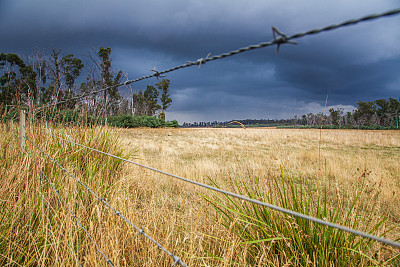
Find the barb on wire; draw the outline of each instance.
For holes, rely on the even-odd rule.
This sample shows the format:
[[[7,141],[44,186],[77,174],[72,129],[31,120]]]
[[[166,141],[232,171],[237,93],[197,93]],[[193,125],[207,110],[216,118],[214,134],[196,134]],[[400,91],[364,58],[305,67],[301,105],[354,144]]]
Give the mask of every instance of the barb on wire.
[[[283,33],[279,31],[276,27],[272,26],[272,30],[275,43],[277,44],[277,48],[276,49],[275,54],[278,54],[281,44],[283,44],[287,43],[296,45],[299,43],[295,41],[291,41],[287,39],[289,38]],[[278,33],[279,37],[277,37],[277,35]]]
[[[278,52],[281,45],[287,43],[294,44],[295,42],[290,40],[301,38],[308,35],[318,34],[319,33],[332,30],[351,25],[380,18],[400,14],[400,8],[397,8],[381,13],[369,15],[356,19],[352,19],[339,24],[335,24],[320,28],[310,30],[306,32],[297,33],[289,36],[287,36],[279,31],[273,26],[273,31],[274,39],[270,41],[244,47],[225,53],[211,57],[201,58],[194,62],[193,61],[189,61],[185,64],[180,65],[163,71],[152,70],[153,74],[141,77],[133,80],[129,80],[123,83],[118,84],[85,94],[68,99],[60,101],[55,104],[50,104],[46,106],[35,109],[37,111],[59,104],[86,97],[90,95],[99,93],[109,89],[129,84],[153,77],[159,77],[160,75],[195,65],[201,66],[203,64],[209,61],[217,60],[255,49],[258,49],[274,45],[277,45],[276,53]],[[277,33],[279,37],[276,36]]]
[[[194,62],[193,61],[189,61],[186,63],[190,66],[194,65],[198,65],[198,69],[200,70],[202,64],[204,64],[208,61],[210,60],[211,53],[207,53],[209,54],[205,57],[207,58],[201,58]]]
[[[114,212],[114,214],[120,217],[139,232],[139,234],[140,234],[148,239],[155,244],[161,249],[168,255],[172,258],[177,257],[174,255],[151,237],[147,235],[144,231],[133,224],[123,215],[117,210],[108,203],[106,202],[104,198],[101,198],[87,186],[78,179],[61,165],[53,158],[30,140],[26,138],[33,146],[46,156],[65,172],[78,183],[85,188],[85,189],[106,206]],[[181,261],[177,262],[182,266],[186,267],[186,264]]]
[[[163,78],[167,77],[165,75],[161,75],[160,73],[156,68],[155,66],[153,69],[150,70],[153,72],[154,77],[156,77],[159,82],[159,78]]]
[[[111,266],[113,266],[113,265],[110,259],[108,259],[106,255],[101,251],[97,244],[92,237],[88,232],[82,225],[80,221],[77,217],[75,213],[73,213],[66,202],[55,187],[54,185],[40,168],[37,162],[33,159],[32,155],[28,154],[35,163],[37,168],[56,194],[60,202],[64,204],[71,215],[76,221],[78,226],[83,230],[91,241],[95,246],[97,250],[105,259],[107,263]],[[35,145],[31,140],[26,137],[26,141],[27,139],[31,144],[35,146]]]
[[[317,223],[323,225],[333,228],[376,241],[399,248],[400,248],[400,243],[373,235],[365,232],[360,231],[347,227],[310,216],[267,203],[263,202],[250,198],[234,193],[211,186],[195,181],[172,174],[147,166],[142,164],[107,153],[84,145],[59,137],[44,131],[39,131],[57,139],[71,143],[114,158],[148,169],[171,177],[199,186],[227,195],[243,200],[262,206],[287,214],[293,216],[297,217]]]

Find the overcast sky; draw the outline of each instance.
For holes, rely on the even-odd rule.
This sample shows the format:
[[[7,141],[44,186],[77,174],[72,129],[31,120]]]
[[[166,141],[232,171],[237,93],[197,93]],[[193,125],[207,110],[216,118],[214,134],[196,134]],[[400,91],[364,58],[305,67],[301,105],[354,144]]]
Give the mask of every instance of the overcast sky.
[[[126,72],[130,80],[151,73],[152,67],[162,70],[204,57],[209,53],[216,55],[245,46],[272,40],[271,25],[289,35],[298,32],[400,7],[400,0],[334,0],[248,0],[244,1],[212,0],[149,0],[145,1],[109,0],[62,0],[56,1],[46,0],[18,0],[10,1],[0,0],[0,52],[29,55],[36,46],[49,53],[52,47],[62,48],[64,54],[71,53],[82,59],[89,49],[101,46],[111,46],[113,66]],[[180,122],[226,120],[251,118],[262,119],[286,118],[296,115],[323,112],[327,94],[329,108],[335,106],[351,111],[359,100],[366,101],[400,96],[400,16],[398,15],[298,39],[299,45],[283,45],[277,55],[273,46],[206,63],[199,69],[195,66],[168,74],[167,78],[171,80],[172,105],[167,111],[167,120],[176,119]],[[147,85],[152,85],[158,81],[154,78],[133,84],[133,90],[145,89]]]

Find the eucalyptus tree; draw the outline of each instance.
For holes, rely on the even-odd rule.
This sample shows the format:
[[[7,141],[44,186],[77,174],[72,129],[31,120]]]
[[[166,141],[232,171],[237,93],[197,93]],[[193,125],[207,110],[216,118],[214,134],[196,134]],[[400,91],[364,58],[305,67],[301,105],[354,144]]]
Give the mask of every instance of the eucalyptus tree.
[[[2,52],[0,55],[0,102],[4,105],[9,105],[30,104],[30,98],[37,98],[37,92],[38,91],[34,90],[35,86],[35,82],[36,72],[28,65],[16,54],[12,53],[6,54]]]
[[[172,101],[172,100],[170,97],[170,89],[169,91],[170,80],[168,79],[164,79],[158,83],[156,83],[157,88],[162,92],[160,100],[161,102],[161,111],[162,109],[160,116],[163,119],[165,119],[165,112],[167,108],[171,105]]]
[[[161,107],[158,103],[158,99],[159,93],[157,90],[154,86],[147,86],[146,90],[140,90],[136,93],[133,94],[132,99],[134,114],[134,116],[146,115],[151,116],[155,115],[155,114]]]
[[[104,118],[107,122],[107,115],[109,112],[109,105],[110,107],[111,113],[115,113],[119,99],[121,101],[121,97],[118,91],[118,87],[112,87],[120,83],[123,77],[123,73],[120,69],[114,77],[111,66],[111,58],[110,60],[111,48],[109,47],[100,47],[97,53],[98,59],[100,59],[100,64],[96,64],[100,68],[102,81],[102,86],[108,88],[106,87],[111,87],[104,91]]]

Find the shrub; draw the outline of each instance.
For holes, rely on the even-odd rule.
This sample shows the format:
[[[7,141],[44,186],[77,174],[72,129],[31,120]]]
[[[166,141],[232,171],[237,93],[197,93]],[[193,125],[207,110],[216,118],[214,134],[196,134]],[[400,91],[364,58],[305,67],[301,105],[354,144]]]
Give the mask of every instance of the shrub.
[[[134,118],[130,115],[121,115],[119,116],[113,116],[108,118],[108,124],[111,126],[122,128],[128,128],[135,127],[133,119]]]
[[[133,117],[133,119],[137,124],[136,128],[137,127],[144,127],[157,128],[165,125],[163,120],[156,117],[150,116],[136,116],[138,117]]]
[[[146,127],[155,128],[164,127],[162,126],[171,127],[179,127],[178,121],[174,120],[170,122],[169,121],[165,122],[162,118],[158,118],[154,116],[134,116],[126,114],[124,115],[108,117],[108,124],[111,126],[122,128]]]
[[[171,121],[167,121],[165,124],[166,127],[172,127],[176,128],[180,126],[179,125],[177,121],[175,120]]]

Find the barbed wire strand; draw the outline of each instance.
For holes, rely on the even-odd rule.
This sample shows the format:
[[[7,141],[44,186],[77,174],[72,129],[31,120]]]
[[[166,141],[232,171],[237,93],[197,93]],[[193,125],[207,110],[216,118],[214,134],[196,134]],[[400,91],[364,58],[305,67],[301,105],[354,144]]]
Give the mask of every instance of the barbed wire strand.
[[[334,24],[321,28],[317,28],[304,32],[296,33],[292,35],[288,36],[278,30],[272,25],[272,30],[274,37],[274,39],[268,42],[263,42],[258,44],[240,48],[226,53],[210,57],[209,53],[206,58],[201,58],[195,61],[189,61],[185,64],[180,65],[163,71],[157,71],[155,68],[151,70],[153,74],[148,75],[132,80],[128,80],[122,83],[107,87],[85,94],[74,97],[41,107],[34,110],[36,112],[40,110],[64,103],[79,99],[111,89],[154,77],[158,78],[165,74],[181,69],[197,65],[199,68],[207,62],[221,59],[239,54],[245,52],[270,46],[277,45],[276,53],[278,52],[281,45],[284,44],[298,44],[290,40],[301,38],[310,35],[314,35],[323,32],[334,30],[339,28],[357,24],[359,23],[399,14],[400,12],[400,8],[396,8],[382,13],[366,15],[366,16],[355,19],[348,20],[338,24]]]
[[[101,198],[87,186],[83,183],[67,170],[62,166],[53,158],[39,147],[27,138],[26,138],[30,143],[45,155],[51,160],[60,168],[65,172],[78,183],[82,186],[90,193],[100,201],[106,206],[114,212],[114,214],[120,217],[130,225],[137,230],[139,234],[140,234],[148,239],[156,245],[174,260],[174,265],[179,264],[184,267],[188,267],[187,266],[180,258],[169,251],[165,248],[159,243],[151,237],[144,232],[144,230],[136,226],[117,210],[108,203],[106,202],[104,198]]]
[[[80,146],[105,155],[139,166],[174,178],[199,186],[227,195],[243,200],[262,206],[293,216],[297,217],[340,230],[356,235],[373,240],[395,247],[400,248],[400,243],[390,240],[386,239],[364,232],[353,229],[337,224],[333,223],[300,213],[267,203],[263,202],[253,199],[234,193],[227,191],[214,187],[195,181],[172,174],[163,171],[126,159],[92,148],[54,135],[43,131],[39,131],[41,132],[61,140]]]
[[[69,207],[65,200],[63,198],[53,184],[45,174],[40,168],[37,162],[33,159],[32,155],[28,154],[35,163],[38,169],[43,176],[56,194],[59,200],[64,204],[71,215],[76,221],[78,226],[84,231],[90,240],[95,246],[97,250],[105,259],[107,263],[108,264],[113,267],[113,265],[110,259],[108,259],[106,255],[101,251],[97,244],[92,237],[88,232],[82,225],[80,221],[77,217],[72,211]],[[30,142],[33,146],[36,146],[30,139],[26,137],[26,140]]]

